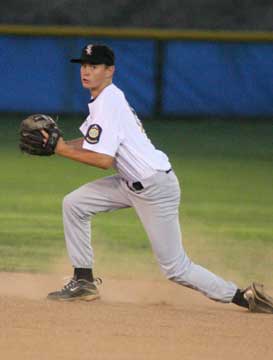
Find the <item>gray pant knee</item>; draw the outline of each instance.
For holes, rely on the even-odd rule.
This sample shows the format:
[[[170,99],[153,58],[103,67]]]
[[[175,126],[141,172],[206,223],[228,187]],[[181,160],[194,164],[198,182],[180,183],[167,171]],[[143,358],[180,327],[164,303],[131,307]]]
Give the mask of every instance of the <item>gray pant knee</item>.
[[[74,199],[73,201],[73,196],[71,194],[73,193],[70,193],[66,195],[63,199],[63,204],[62,209],[63,207],[63,212],[70,212],[73,207],[74,207],[75,201]]]
[[[72,193],[67,194],[63,199],[63,214],[64,216],[68,216],[85,217],[85,215],[83,210],[84,209],[80,207],[79,201],[75,195],[73,191]]]
[[[95,215],[96,211],[92,209],[92,205],[88,203],[88,207],[87,205],[81,202],[81,198],[77,195],[77,190],[74,191],[66,195],[63,199],[63,214],[66,215],[71,216],[69,215],[75,216],[83,220],[89,220],[92,215]]]

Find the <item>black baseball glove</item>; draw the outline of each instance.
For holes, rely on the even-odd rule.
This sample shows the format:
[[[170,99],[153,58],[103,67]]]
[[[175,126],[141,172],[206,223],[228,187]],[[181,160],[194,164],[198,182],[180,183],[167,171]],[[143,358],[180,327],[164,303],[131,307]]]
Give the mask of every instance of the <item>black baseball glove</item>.
[[[32,155],[45,156],[49,156],[54,154],[57,143],[62,134],[56,123],[50,116],[42,114],[35,114],[31,115],[22,121],[20,127],[20,139],[19,148],[24,152]],[[43,130],[48,133],[48,138],[45,143],[44,137],[40,131]]]

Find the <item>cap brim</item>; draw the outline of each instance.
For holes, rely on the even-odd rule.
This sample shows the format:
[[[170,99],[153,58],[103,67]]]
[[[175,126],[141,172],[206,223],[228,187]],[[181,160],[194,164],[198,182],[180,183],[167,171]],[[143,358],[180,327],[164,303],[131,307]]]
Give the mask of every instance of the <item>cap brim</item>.
[[[70,62],[73,63],[81,63],[84,61],[81,59],[71,59]]]
[[[95,60],[79,59],[71,59],[70,62],[73,63],[78,63],[82,64],[85,63],[89,64],[94,65],[104,64],[104,62],[99,60]]]

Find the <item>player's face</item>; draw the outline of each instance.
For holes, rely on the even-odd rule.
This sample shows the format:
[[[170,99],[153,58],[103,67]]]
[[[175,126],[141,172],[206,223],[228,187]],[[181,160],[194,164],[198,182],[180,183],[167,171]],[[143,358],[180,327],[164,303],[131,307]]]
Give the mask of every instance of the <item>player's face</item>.
[[[81,65],[81,78],[82,86],[87,89],[92,90],[100,88],[102,86],[112,80],[114,70],[114,66],[109,66],[109,67],[103,64],[95,65],[85,63]]]

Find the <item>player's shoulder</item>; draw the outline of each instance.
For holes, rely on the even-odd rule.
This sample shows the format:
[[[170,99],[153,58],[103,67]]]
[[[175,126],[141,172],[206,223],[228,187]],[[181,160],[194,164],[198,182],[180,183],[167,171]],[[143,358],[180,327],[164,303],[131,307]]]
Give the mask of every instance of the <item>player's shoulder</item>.
[[[109,85],[103,90],[101,100],[103,102],[111,103],[115,104],[124,102],[125,101],[125,97],[123,91],[116,86],[116,85],[112,83],[112,84]]]

